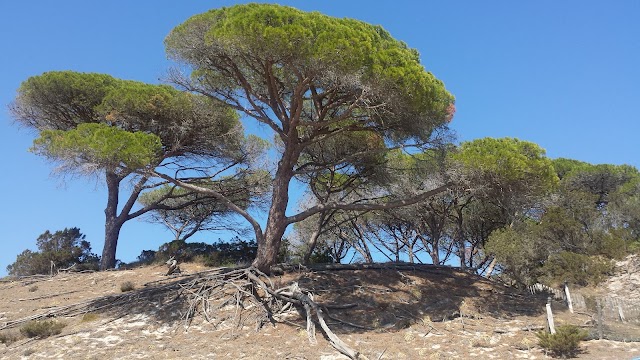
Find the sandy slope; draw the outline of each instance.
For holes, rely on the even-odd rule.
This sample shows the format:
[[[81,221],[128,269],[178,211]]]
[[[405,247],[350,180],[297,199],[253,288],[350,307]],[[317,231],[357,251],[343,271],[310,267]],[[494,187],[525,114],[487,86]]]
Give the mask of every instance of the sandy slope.
[[[264,326],[259,332],[249,320],[240,329],[228,323],[222,323],[216,328],[199,316],[187,329],[181,319],[186,303],[176,298],[177,290],[149,291],[164,285],[188,279],[165,277],[163,267],[146,267],[134,270],[81,274],[61,274],[54,277],[0,282],[0,328],[11,325],[0,333],[16,332],[20,324],[12,325],[13,321],[81,302],[105,305],[105,309],[88,316],[65,316],[58,318],[67,324],[60,335],[41,340],[21,339],[7,346],[0,344],[0,358],[7,359],[322,359],[344,359],[320,334],[316,346],[309,343],[302,319],[295,313],[284,323]],[[339,337],[370,359],[540,359],[547,358],[537,346],[534,332],[526,329],[544,326],[544,297],[535,297],[451,268],[422,267],[416,270],[396,269],[348,270],[289,273],[273,279],[278,284],[287,284],[294,281],[317,296],[315,300],[335,304],[358,304],[354,308],[330,311],[334,317],[366,328],[357,328],[331,321],[330,325]],[[640,356],[640,343],[621,343],[603,340],[585,342],[579,359],[630,359]],[[124,305],[108,310],[109,295],[121,295],[120,286],[125,280],[136,284],[135,296]],[[556,323],[584,324],[589,317],[569,316],[561,304],[553,304],[557,315]],[[182,267],[188,275],[207,270],[198,265],[187,264]],[[625,289],[626,281],[622,277],[617,283]],[[633,276],[637,274],[624,273],[620,276]]]

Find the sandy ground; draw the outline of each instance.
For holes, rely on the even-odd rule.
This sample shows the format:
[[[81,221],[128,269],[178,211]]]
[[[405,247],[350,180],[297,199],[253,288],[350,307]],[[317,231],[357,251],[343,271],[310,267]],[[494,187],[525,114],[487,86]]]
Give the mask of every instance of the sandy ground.
[[[108,304],[110,295],[121,295],[121,284],[130,280],[137,288],[130,294],[141,294],[122,307],[57,318],[67,325],[60,334],[44,339],[20,339],[8,345],[0,344],[0,359],[344,359],[319,332],[316,345],[310,344],[303,319],[295,312],[285,323],[269,324],[256,331],[255,324],[246,321],[245,326],[215,326],[199,316],[186,328],[182,317],[186,307],[173,289],[150,297],[145,290],[164,284],[182,281],[188,277],[166,277],[164,267],[145,267],[134,270],[79,274],[62,274],[49,278],[13,280],[4,279],[0,284],[0,334],[16,334],[22,324],[14,321],[39,314],[54,313],[63,306],[80,303]],[[417,270],[382,269],[296,272],[272,278],[278,284],[288,284],[294,281],[315,295],[316,301],[335,304],[356,304],[352,308],[331,310],[331,316],[359,326],[355,327],[331,320],[328,324],[341,339],[370,359],[550,359],[538,346],[534,330],[545,325],[544,297],[521,293],[473,275],[452,269],[434,267]],[[640,356],[640,344],[599,340],[584,341],[578,359],[633,359]],[[569,315],[561,304],[554,304],[557,324],[570,323],[583,326],[590,319],[587,315]],[[184,274],[195,274],[207,269],[196,264],[183,264]]]

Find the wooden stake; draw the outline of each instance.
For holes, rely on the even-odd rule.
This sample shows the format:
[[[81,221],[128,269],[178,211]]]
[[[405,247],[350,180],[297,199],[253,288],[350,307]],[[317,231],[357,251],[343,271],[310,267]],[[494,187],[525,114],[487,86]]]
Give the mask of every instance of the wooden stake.
[[[598,335],[600,340],[604,339],[603,338],[603,322],[602,309],[601,302],[599,298],[596,299],[597,314],[598,320],[597,318],[598,326]]]
[[[555,334],[556,333],[554,324],[553,315],[551,307],[551,297],[548,297],[548,301],[546,305],[547,314],[549,330],[551,334]]]
[[[618,300],[618,311],[619,317],[621,321],[621,322],[625,322],[626,320],[623,312],[622,305],[620,300]]]
[[[574,313],[572,301],[569,289],[567,282],[564,283],[564,288],[566,296],[568,306],[571,313]]]

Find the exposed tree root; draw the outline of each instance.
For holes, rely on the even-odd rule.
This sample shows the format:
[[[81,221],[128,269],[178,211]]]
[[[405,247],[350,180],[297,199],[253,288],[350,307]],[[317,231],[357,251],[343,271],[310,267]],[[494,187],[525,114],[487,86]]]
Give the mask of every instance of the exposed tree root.
[[[354,328],[366,329],[366,327],[344,321],[330,315],[328,309],[333,308],[343,309],[355,307],[355,304],[326,304],[315,302],[313,294],[302,289],[295,282],[283,287],[276,287],[269,277],[255,268],[224,268],[159,280],[145,284],[144,288],[124,293],[105,296],[65,306],[50,308],[38,314],[0,324],[0,330],[19,326],[30,321],[63,316],[76,316],[91,312],[117,310],[124,316],[128,306],[135,306],[154,298],[173,298],[168,302],[185,301],[182,317],[185,327],[189,326],[195,317],[200,315],[216,328],[236,329],[255,324],[256,330],[268,323],[282,322],[292,324],[287,318],[292,315],[304,314],[309,341],[313,344],[317,341],[315,337],[316,323],[320,326],[321,330],[334,348],[351,359],[368,359],[341,340],[328,326],[325,319],[329,319]],[[23,300],[38,300],[35,298]],[[166,305],[167,301],[160,301]]]
[[[237,269],[226,273],[212,274],[192,281],[182,285],[182,289],[189,299],[189,309],[183,317],[187,326],[198,312],[216,326],[230,319],[220,317],[223,312],[218,311],[231,305],[235,307],[233,323],[239,327],[243,325],[250,319],[256,322],[258,328],[269,322],[273,323],[278,321],[296,308],[304,311],[306,318],[306,328],[309,340],[313,345],[316,341],[315,336],[315,325],[319,324],[323,332],[334,348],[351,359],[365,359],[367,358],[342,341],[326,324],[325,316],[354,327],[360,326],[336,319],[328,315],[327,306],[315,302],[311,293],[306,293],[295,283],[280,288],[276,288],[269,277],[255,268]],[[345,306],[352,307],[353,303]]]

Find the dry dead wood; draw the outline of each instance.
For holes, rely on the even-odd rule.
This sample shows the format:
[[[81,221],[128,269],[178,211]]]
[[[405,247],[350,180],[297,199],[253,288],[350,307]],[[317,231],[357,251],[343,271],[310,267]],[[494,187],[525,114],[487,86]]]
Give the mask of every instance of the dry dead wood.
[[[329,314],[329,309],[334,308],[342,309],[356,306],[356,304],[328,304],[316,302],[312,293],[300,288],[296,282],[278,289],[267,275],[254,268],[248,268],[222,268],[170,279],[166,278],[144,284],[143,288],[134,291],[100,297],[69,305],[44,309],[38,314],[0,324],[0,330],[15,327],[30,321],[56,317],[82,315],[86,313],[122,308],[160,294],[165,295],[175,292],[174,300],[182,298],[186,305],[182,318],[184,326],[189,326],[194,318],[200,315],[215,327],[238,328],[252,324],[258,329],[268,323],[284,322],[292,323],[286,319],[288,315],[304,313],[309,340],[314,343],[316,323],[335,349],[352,359],[368,359],[341,340],[327,325],[326,318],[352,327],[365,329],[366,327],[341,320]]]
[[[279,321],[282,316],[297,309],[303,310],[306,318],[306,329],[310,343],[315,343],[315,331],[317,323],[335,349],[352,359],[365,359],[367,358],[341,340],[327,325],[325,317],[353,327],[364,328],[364,327],[337,319],[328,314],[328,307],[353,307],[353,304],[339,305],[329,305],[321,304],[315,301],[312,294],[299,288],[298,284],[294,283],[277,289],[269,277],[255,268],[250,267],[245,269],[237,269],[221,274],[216,273],[181,284],[182,291],[187,296],[189,303],[188,310],[184,315],[185,326],[188,326],[194,317],[200,312],[205,319],[217,327],[230,321],[237,327],[243,326],[249,321],[255,321],[257,329],[265,324]],[[233,315],[225,316],[222,310],[229,307],[233,308]]]

